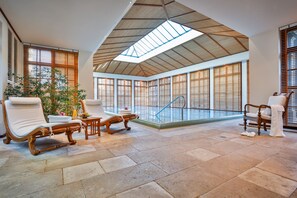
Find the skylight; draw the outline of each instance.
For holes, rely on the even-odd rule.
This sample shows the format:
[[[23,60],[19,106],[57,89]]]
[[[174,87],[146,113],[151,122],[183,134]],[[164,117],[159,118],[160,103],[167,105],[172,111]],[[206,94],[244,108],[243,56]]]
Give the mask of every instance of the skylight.
[[[177,46],[199,36],[203,34],[203,33],[197,31],[179,24],[168,20],[163,23],[126,50],[119,55],[113,60],[128,62],[139,63],[148,59],[161,53]]]

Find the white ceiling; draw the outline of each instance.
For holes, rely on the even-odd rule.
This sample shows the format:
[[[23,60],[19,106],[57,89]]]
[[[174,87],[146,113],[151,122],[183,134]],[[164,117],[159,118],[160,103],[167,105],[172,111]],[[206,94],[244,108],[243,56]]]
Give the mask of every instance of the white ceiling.
[[[128,10],[135,0],[51,0],[0,0],[0,6],[6,15],[23,42],[27,42],[36,44],[88,51],[93,52],[98,48]]]
[[[201,13],[249,37],[266,31],[272,30],[279,27],[292,23],[297,22],[297,0],[175,0],[178,2]]]

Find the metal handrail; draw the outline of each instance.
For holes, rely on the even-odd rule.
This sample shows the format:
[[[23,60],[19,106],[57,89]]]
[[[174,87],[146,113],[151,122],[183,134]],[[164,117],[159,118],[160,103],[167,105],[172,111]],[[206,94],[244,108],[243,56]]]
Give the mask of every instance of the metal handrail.
[[[183,121],[183,111],[186,105],[185,97],[183,96],[179,96],[177,97],[166,105],[159,111],[154,115],[157,116],[168,107],[173,103],[179,99],[180,98],[182,98],[184,103],[182,107],[180,107],[181,109],[181,117]]]

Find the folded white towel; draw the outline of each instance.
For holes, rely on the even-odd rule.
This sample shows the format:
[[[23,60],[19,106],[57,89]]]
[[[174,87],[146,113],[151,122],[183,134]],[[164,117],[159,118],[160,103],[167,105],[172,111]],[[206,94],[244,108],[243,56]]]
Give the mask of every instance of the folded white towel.
[[[284,109],[285,108],[281,105],[271,105],[271,125],[270,136],[280,136],[285,137],[285,134],[283,132],[283,120],[282,116]]]
[[[71,121],[72,119],[72,117],[70,116],[61,116],[49,115],[49,117],[48,115],[49,123],[66,123]]]
[[[131,114],[131,110],[120,109],[122,110],[119,111],[119,114],[125,115],[126,114]]]

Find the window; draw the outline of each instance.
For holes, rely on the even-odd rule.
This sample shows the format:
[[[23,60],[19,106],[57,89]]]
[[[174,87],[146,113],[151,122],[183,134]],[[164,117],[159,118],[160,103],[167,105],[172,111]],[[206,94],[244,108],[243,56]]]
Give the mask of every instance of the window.
[[[170,92],[171,86],[170,77],[165,78],[159,79],[159,96],[160,106],[162,107],[166,105],[170,102],[171,98]]]
[[[105,108],[105,110],[112,111],[113,111],[114,105],[114,79],[104,78],[98,78],[97,81],[98,90],[97,93],[97,98],[100,99],[101,99],[102,103]]]
[[[182,75],[173,76],[172,79],[173,80],[172,84],[172,88],[173,100],[177,97],[180,96],[184,96],[186,107],[187,105],[187,75],[185,74],[180,74]],[[182,107],[184,103],[185,102],[181,99],[178,100],[172,104],[172,107]]]
[[[12,80],[12,75],[13,73],[12,68],[13,68],[12,64],[13,58],[12,60],[13,54],[13,50],[12,52],[13,46],[13,42],[12,33],[9,29],[8,32],[8,80]]]
[[[157,80],[152,80],[154,81],[149,81],[148,84],[148,106],[158,106],[158,89]]]
[[[135,106],[147,106],[148,98],[148,85],[147,81],[135,81],[134,88],[134,100]]]
[[[214,108],[218,110],[222,110],[241,111],[241,94],[241,63],[235,63],[235,64],[223,66],[215,68],[214,69]]]
[[[73,86],[77,85],[78,81],[78,53],[76,52],[63,51],[54,49],[40,48],[38,47],[24,46],[24,58],[25,56],[24,66],[25,76],[28,76],[29,78],[37,80],[41,82],[45,81],[52,80],[51,74],[54,69],[59,70],[64,76],[65,74],[69,86]]]
[[[17,40],[18,39],[14,38],[14,74],[17,74],[17,69],[18,65],[17,64],[18,50],[18,45]],[[14,78],[14,82],[18,81],[17,80],[17,75],[15,75]]]
[[[205,70],[203,70],[195,72],[192,72],[190,75],[190,96],[191,96],[190,100],[191,104],[191,108],[198,108],[205,109],[209,109],[209,69]]]
[[[129,62],[138,63],[143,61],[159,54],[170,49],[179,45],[195,38],[203,34],[203,33],[197,31],[169,20],[167,20],[137,42],[129,48],[127,49],[113,60]]]
[[[118,80],[117,86],[118,94],[118,106],[119,108],[123,108],[128,107],[130,110],[132,106],[132,81],[130,80]]]
[[[285,118],[285,122],[288,126],[289,125],[297,126],[297,27],[293,27],[291,28],[285,29],[281,31],[281,91],[284,92],[289,92],[294,91],[294,92],[290,99],[288,106],[288,113]]]

